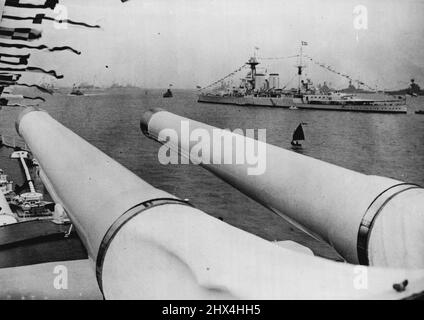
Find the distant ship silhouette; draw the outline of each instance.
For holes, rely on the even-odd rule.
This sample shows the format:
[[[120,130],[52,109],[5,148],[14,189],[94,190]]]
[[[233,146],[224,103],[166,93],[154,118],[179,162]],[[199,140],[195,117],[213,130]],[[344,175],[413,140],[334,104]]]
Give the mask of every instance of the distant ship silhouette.
[[[345,93],[373,93],[375,92],[359,88],[359,84],[358,87],[356,87],[352,84],[352,80],[351,82],[350,80],[349,85],[347,88],[340,90],[340,92]]]
[[[388,92],[388,93],[396,95],[402,95],[406,94],[414,96],[424,95],[424,89],[423,91],[417,83],[416,84],[414,79],[411,79],[411,82],[409,88],[393,91]]]

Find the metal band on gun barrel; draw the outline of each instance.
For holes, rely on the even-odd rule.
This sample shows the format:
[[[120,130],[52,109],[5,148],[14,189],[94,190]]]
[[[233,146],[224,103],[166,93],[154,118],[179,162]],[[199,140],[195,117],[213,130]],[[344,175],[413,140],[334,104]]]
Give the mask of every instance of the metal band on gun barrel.
[[[377,217],[386,205],[389,202],[395,197],[400,194],[406,191],[413,189],[418,189],[422,188],[419,185],[407,183],[403,183],[401,184],[395,185],[387,189],[381,193],[376,197],[368,208],[361,222],[358,233],[357,246],[357,251],[359,263],[362,265],[369,265],[368,248],[369,240],[372,228]]]
[[[96,275],[100,290],[103,294],[102,274],[103,264],[105,257],[107,251],[111,243],[115,236],[124,225],[133,218],[139,214],[145,211],[154,207],[171,204],[176,204],[189,206],[193,207],[194,206],[187,201],[174,198],[159,198],[146,201],[132,208],[127,211],[116,220],[111,226],[106,233],[100,245],[99,251],[97,255],[96,264]]]

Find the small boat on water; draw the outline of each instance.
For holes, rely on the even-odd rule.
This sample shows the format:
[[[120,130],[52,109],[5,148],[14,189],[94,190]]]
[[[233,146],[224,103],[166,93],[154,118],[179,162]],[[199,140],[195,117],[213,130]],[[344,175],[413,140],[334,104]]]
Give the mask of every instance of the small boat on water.
[[[79,89],[80,88],[74,85],[70,94],[71,95],[79,96],[83,96],[85,94]]]
[[[302,124],[299,124],[299,125],[294,132],[293,135],[292,139],[291,144],[293,147],[294,148],[299,148],[303,146],[298,142],[300,141],[304,141],[305,139],[305,137],[303,129]]]
[[[166,89],[168,90],[163,94],[163,98],[172,98],[173,96],[173,94],[171,90],[170,89]]]

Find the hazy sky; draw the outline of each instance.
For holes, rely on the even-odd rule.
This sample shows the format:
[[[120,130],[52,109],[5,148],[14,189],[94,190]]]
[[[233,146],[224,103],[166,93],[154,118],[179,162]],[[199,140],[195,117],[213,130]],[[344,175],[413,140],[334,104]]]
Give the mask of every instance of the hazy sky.
[[[197,85],[204,86],[231,72],[244,63],[252,53],[255,46],[260,47],[259,56],[266,57],[286,56],[298,53],[300,40],[309,42],[304,51],[317,60],[330,65],[341,72],[349,74],[379,88],[406,87],[412,76],[424,87],[424,0],[367,0],[363,1],[339,0],[215,0],[131,0],[122,4],[120,0],[62,0],[61,4],[67,7],[69,18],[102,25],[102,29],[88,29],[70,26],[65,30],[56,30],[49,21],[43,23],[44,37],[33,44],[70,45],[84,52],[79,56],[66,52],[51,53],[34,52],[30,61],[31,65],[57,70],[65,75],[65,79],[58,82],[59,85],[70,85],[85,81],[107,86],[114,82],[149,87],[167,87],[170,82],[180,88],[193,88]],[[282,84],[287,82],[296,74],[294,59],[261,64],[269,71],[280,72]],[[309,64],[307,73],[311,80],[332,82],[336,86],[347,86],[346,80]],[[354,28],[354,7],[362,4],[368,9],[368,30],[358,30]],[[2,26],[21,26],[29,24],[3,21]],[[25,75],[27,81],[39,78]],[[8,9],[9,13],[18,13],[17,9]],[[22,10],[20,14],[31,12]]]

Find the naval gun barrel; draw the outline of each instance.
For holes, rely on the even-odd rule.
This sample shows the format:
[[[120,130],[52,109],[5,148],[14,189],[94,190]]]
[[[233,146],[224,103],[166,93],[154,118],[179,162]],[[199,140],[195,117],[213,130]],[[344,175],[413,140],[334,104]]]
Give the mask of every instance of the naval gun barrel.
[[[28,167],[25,161],[25,157],[24,154],[28,154],[25,152],[18,152],[18,156],[22,167],[24,171],[26,180],[27,182],[31,193],[36,193],[36,192],[33,180],[32,181],[31,175],[29,171]]]
[[[199,122],[159,109],[154,109],[145,113],[141,121],[141,130],[149,137],[160,142],[171,151],[177,151],[182,157],[189,158],[255,200],[311,235],[330,243],[349,263],[387,267],[424,268],[424,190],[417,185],[407,183],[383,177],[366,175],[303,155],[238,134]],[[263,172],[256,174],[249,174],[252,165],[244,162],[234,164],[234,159],[249,148],[258,152],[258,161],[262,161]],[[230,160],[227,164],[224,157],[229,154]],[[205,141],[211,142],[209,147]]]
[[[398,299],[411,297],[424,291],[424,270],[383,270],[376,268],[354,269],[358,266],[339,263],[291,251],[229,225],[206,214],[174,196],[153,187],[105,154],[62,125],[45,112],[34,108],[28,108],[20,115],[17,124],[18,133],[23,137],[40,166],[42,180],[53,197],[63,208],[74,225],[86,247],[92,264],[95,268],[99,286],[106,299],[274,299],[377,298]],[[366,279],[357,279],[363,273]],[[403,290],[394,290],[394,285]]]
[[[40,166],[40,177],[54,200],[63,207],[70,218],[87,250],[90,258],[95,262],[97,279],[101,290],[107,290],[106,285],[103,280],[103,270],[105,266],[105,258],[112,240],[123,226],[127,226],[129,221],[139,213],[160,206],[187,206],[184,202],[165,192],[157,189],[146,183],[131,172],[55,120],[45,111],[35,108],[27,108],[20,115],[16,123],[16,128],[29,147]],[[115,261],[121,264],[127,263],[122,257]]]

